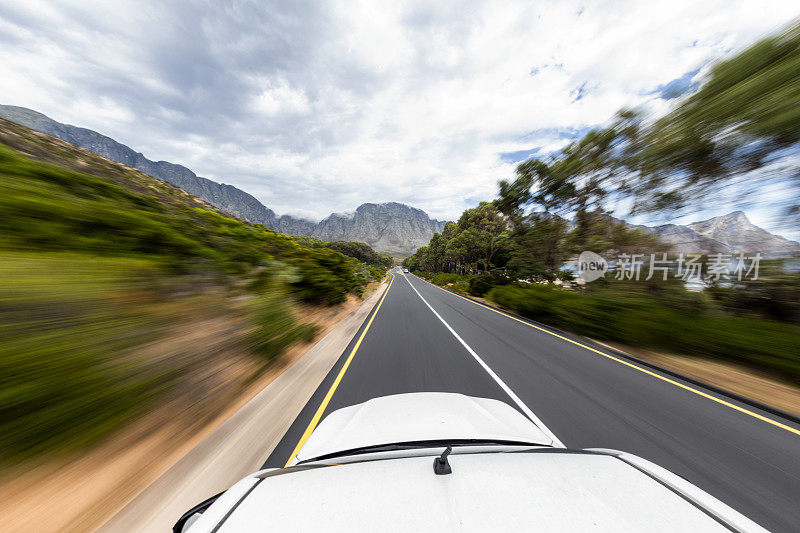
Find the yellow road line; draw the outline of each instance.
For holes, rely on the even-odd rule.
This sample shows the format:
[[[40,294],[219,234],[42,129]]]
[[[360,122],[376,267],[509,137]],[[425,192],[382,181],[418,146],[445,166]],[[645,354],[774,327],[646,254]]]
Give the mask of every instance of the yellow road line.
[[[591,347],[540,327],[489,306],[485,305],[433,284],[417,276],[421,280],[452,295],[533,328],[590,351],[656,378],[740,412],[748,415],[800,436],[800,430],[792,427],[726,401],[651,371],[614,356],[610,355]]]
[[[319,423],[320,419],[355,355],[378,312],[390,289],[394,279],[393,274],[388,286],[366,326],[362,332],[344,364],[313,417],[299,441],[291,454],[284,467],[288,467]]]

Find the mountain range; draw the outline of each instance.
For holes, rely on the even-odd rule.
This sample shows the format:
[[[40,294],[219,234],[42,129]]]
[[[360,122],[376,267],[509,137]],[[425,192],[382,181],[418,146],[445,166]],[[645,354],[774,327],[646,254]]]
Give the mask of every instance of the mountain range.
[[[339,240],[365,242],[377,251],[401,257],[411,254],[419,247],[427,244],[434,233],[443,231],[446,222],[432,219],[422,210],[400,203],[364,203],[352,211],[332,214],[318,222],[286,215],[279,216],[253,196],[231,185],[216,182],[199,176],[184,166],[164,161],[155,162],[129,147],[95,131],[58,122],[38,112],[18,106],[0,105],[0,117],[83,148],[98,155],[140,171],[183,189],[190,194],[246,222],[262,224],[279,233],[311,236],[327,241]],[[800,256],[800,244],[769,232],[752,224],[741,210],[687,225],[668,224],[656,226],[630,225],[652,234],[670,245],[674,253],[747,253],[760,252],[766,257],[783,257]]]
[[[408,255],[417,248],[428,243],[434,232],[441,232],[445,222],[432,219],[422,210],[399,203],[364,203],[351,212],[334,213],[319,222],[277,214],[251,195],[234,186],[213,181],[197,175],[185,166],[165,161],[152,161],[129,147],[95,131],[58,122],[36,111],[18,106],[0,105],[0,118],[52,136],[111,160],[135,169],[174,185],[241,220],[252,223],[259,223],[279,233],[311,236],[328,241],[347,240],[367,243],[375,250],[400,257]]]
[[[676,253],[696,253],[711,254],[722,253],[727,254],[760,252],[764,257],[790,257],[800,255],[800,243],[769,232],[753,224],[742,211],[735,211],[724,215],[685,225],[668,224],[656,226],[629,225],[652,234],[671,246],[671,250]]]

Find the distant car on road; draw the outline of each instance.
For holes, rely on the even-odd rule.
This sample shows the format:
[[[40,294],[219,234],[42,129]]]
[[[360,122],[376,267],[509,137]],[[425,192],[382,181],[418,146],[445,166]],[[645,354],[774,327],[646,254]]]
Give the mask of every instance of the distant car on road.
[[[406,268],[404,268],[403,271],[405,273],[409,273],[409,270]]]
[[[766,531],[760,526],[680,477],[640,457],[609,449],[563,449],[547,432],[512,407],[500,401],[448,393],[410,393],[372,399],[364,403],[334,411],[319,424],[287,468],[260,470],[187,512],[174,527],[175,532],[323,531],[523,531]]]

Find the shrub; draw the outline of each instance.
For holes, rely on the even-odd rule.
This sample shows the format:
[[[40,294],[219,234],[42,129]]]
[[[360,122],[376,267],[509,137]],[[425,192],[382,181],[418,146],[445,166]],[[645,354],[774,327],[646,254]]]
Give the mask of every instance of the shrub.
[[[795,382],[800,382],[800,327],[763,319],[712,315],[700,309],[690,310],[665,305],[656,298],[633,294],[628,296],[605,294],[599,290],[597,295],[583,295],[567,290],[541,286],[523,287],[509,285],[494,287],[486,296],[491,300],[522,315],[544,323],[602,340],[609,340],[692,355],[706,356],[735,361],[771,371]]]
[[[474,296],[482,297],[494,287],[500,285],[509,284],[508,280],[503,276],[495,275],[487,273],[483,273],[469,279],[468,284],[468,293]]]
[[[387,268],[393,264],[393,259],[389,256],[385,254],[380,254],[374,251],[370,246],[365,243],[360,242],[340,241],[333,241],[335,242],[325,243],[325,247],[341,253],[347,256],[352,257],[366,264],[371,265],[383,266]]]
[[[317,330],[317,326],[298,323],[285,295],[278,292],[273,292],[260,295],[251,305],[251,311],[252,321],[255,326],[250,335],[251,347],[269,362],[282,353],[286,348],[298,342],[308,342],[312,340]]]
[[[183,273],[212,270],[223,276],[237,276],[248,273],[276,258],[294,267],[300,278],[295,285],[297,294],[302,300],[335,303],[342,302],[348,292],[359,294],[371,276],[356,260],[326,248],[314,249],[302,246],[294,239],[271,231],[260,225],[251,225],[223,215],[213,209],[159,201],[150,196],[107,181],[100,177],[32,160],[0,144],[0,245],[7,249],[76,251],[119,257],[149,257],[161,262],[172,272]],[[371,257],[382,264],[385,260],[363,243],[342,243]]]
[[[464,277],[458,274],[452,273],[441,273],[421,272],[420,275],[432,283],[442,286],[459,282],[464,281]]]
[[[386,274],[386,268],[379,266],[371,265],[367,268],[372,279],[378,281],[382,280]]]
[[[293,291],[297,298],[307,302],[324,303],[331,305],[343,302],[348,292],[359,293],[361,288],[366,281],[366,275],[358,272],[358,262],[339,253],[326,249],[297,249],[286,261],[295,268],[299,279],[291,284]]]
[[[149,302],[137,303],[150,282],[147,278],[158,266],[139,261],[72,256],[1,253],[0,264],[0,323],[4,332],[0,350],[0,370],[4,383],[0,390],[0,457],[10,460],[54,449],[68,450],[88,445],[139,414],[177,376],[147,361],[131,360],[119,355],[157,336],[166,322],[149,313]]]
[[[312,249],[259,225],[250,225],[197,204],[184,192],[148,176],[113,166],[114,180],[37,161],[0,144],[0,329],[4,336],[0,348],[0,460],[9,461],[46,452],[69,451],[91,444],[136,417],[184,380],[185,358],[161,354],[155,357],[134,358],[140,347],[169,333],[178,321],[193,322],[197,301],[211,298],[209,314],[231,312],[219,307],[230,302],[228,288],[258,293],[252,307],[252,347],[268,361],[292,343],[312,338],[314,327],[297,323],[285,292],[273,292],[286,284],[297,298],[333,304],[344,300],[348,292],[359,294],[373,273],[365,265],[330,249]],[[158,301],[165,293],[178,296]],[[202,291],[213,280],[213,291]]]

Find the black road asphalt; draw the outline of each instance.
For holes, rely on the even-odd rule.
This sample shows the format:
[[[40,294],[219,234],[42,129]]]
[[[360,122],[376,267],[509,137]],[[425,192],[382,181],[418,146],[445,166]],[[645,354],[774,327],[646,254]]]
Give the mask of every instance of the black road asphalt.
[[[432,285],[412,275],[397,272],[385,298],[323,414],[376,397],[406,392],[443,391],[498,399],[520,408],[426,304],[425,300],[527,407],[569,448],[613,448],[638,455],[679,474],[771,531],[800,531],[800,426],[791,422],[681,380],[646,369],[609,358],[529,325],[534,323],[511,318]],[[265,467],[284,467],[360,336],[359,332],[266,462]],[[569,338],[567,334],[544,328]]]

